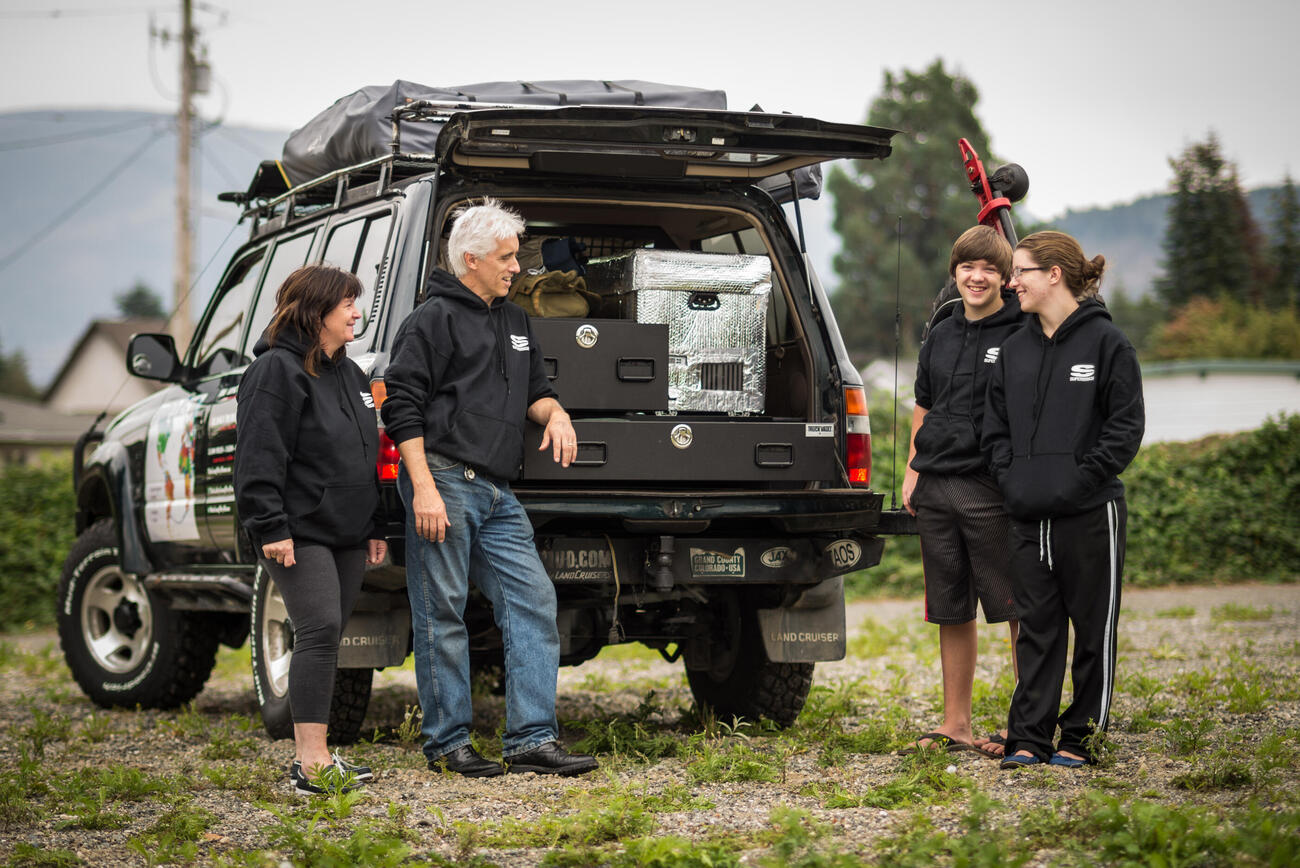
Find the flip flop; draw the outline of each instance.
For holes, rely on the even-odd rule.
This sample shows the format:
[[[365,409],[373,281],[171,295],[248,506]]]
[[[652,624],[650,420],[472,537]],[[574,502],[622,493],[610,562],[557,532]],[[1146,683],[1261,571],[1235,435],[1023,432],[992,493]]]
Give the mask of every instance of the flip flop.
[[[1059,752],[1053,754],[1049,761],[1050,765],[1074,769],[1081,768],[1087,764],[1086,760],[1066,756]]]
[[[998,732],[994,732],[985,737],[982,743],[972,743],[971,749],[986,757],[993,759],[1001,759],[1005,754],[1006,738]],[[1001,746],[1002,750],[998,751],[993,750],[988,746],[995,745]]]
[[[944,733],[934,731],[919,736],[912,745],[899,750],[897,754],[903,756],[915,754],[921,751],[936,750],[943,750],[949,752],[961,752],[975,749],[973,745],[957,741]],[[931,743],[923,747],[918,742],[928,739]]]

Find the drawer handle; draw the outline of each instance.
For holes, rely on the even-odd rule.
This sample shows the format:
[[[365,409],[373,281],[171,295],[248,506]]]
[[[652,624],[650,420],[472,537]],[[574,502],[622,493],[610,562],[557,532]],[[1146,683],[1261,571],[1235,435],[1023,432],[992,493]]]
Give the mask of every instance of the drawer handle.
[[[654,358],[634,357],[620,357],[616,364],[617,378],[623,382],[652,382],[655,378],[655,362]]]
[[[577,445],[577,452],[570,466],[595,467],[602,466],[607,463],[607,447],[605,442],[599,441],[579,441]]]
[[[788,468],[794,466],[794,448],[792,443],[757,443],[754,449],[754,459],[757,466],[765,468]]]

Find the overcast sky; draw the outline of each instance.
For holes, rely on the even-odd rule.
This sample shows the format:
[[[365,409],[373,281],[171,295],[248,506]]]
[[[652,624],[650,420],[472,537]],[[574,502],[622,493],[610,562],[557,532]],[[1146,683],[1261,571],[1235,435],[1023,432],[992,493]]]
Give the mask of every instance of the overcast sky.
[[[1044,218],[1067,209],[1112,204],[1168,188],[1168,158],[1214,129],[1247,188],[1275,183],[1299,167],[1300,116],[1295,53],[1300,32],[1300,3],[1288,0],[1242,0],[1228,5],[1197,0],[1094,0],[1090,3],[815,0],[742,3],[670,0],[643,3],[503,0],[462,5],[440,0],[409,2],[314,0],[196,0],[196,22],[214,74],[213,92],[198,104],[205,116],[239,124],[289,129],[300,125],[336,99],[362,86],[403,78],[432,86],[515,79],[631,78],[725,89],[732,108],[764,107],[840,121],[862,121],[886,70],[921,69],[938,57],[973,80],[982,94],[977,110],[998,157],[1022,163],[1032,179],[1028,210]],[[0,0],[0,111],[57,107],[108,107],[173,109],[178,49],[149,38],[150,27],[177,32],[180,0]]]

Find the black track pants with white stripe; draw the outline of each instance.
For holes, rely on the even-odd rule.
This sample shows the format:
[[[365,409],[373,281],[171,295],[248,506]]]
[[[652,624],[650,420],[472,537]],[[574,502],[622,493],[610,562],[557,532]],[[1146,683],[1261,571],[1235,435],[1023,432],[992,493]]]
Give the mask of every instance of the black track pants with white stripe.
[[[1085,740],[1095,729],[1106,730],[1114,687],[1117,630],[1126,534],[1126,505],[1122,497],[1082,514],[1037,522],[1011,521],[1012,571],[1015,606],[1021,620],[1017,647],[1019,678],[1010,709],[1007,755],[1024,748],[1044,760],[1051,757],[1056,727],[1061,726],[1061,737],[1055,748],[1086,757]],[[1072,666],[1073,696],[1069,706],[1059,713],[1071,624],[1076,634]]]

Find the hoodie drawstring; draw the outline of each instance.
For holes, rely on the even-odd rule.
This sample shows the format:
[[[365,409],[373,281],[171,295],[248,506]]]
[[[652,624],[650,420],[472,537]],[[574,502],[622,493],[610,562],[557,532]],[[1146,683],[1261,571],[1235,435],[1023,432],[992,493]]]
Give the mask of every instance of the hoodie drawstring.
[[[1044,378],[1045,371],[1050,373],[1049,357],[1055,345],[1055,341],[1040,335],[1040,353],[1039,366],[1035,379],[1035,386],[1031,412],[1032,424],[1028,443],[1026,449],[1027,457],[1032,458],[1032,450],[1046,397]]]
[[[510,393],[510,380],[505,355],[502,322],[503,318],[496,307],[490,307],[489,314],[493,323],[496,342],[496,351],[499,370],[506,384],[508,396]]]
[[[1045,558],[1050,571],[1054,569],[1051,535],[1052,531],[1051,522],[1051,518],[1040,520],[1040,564]]]

